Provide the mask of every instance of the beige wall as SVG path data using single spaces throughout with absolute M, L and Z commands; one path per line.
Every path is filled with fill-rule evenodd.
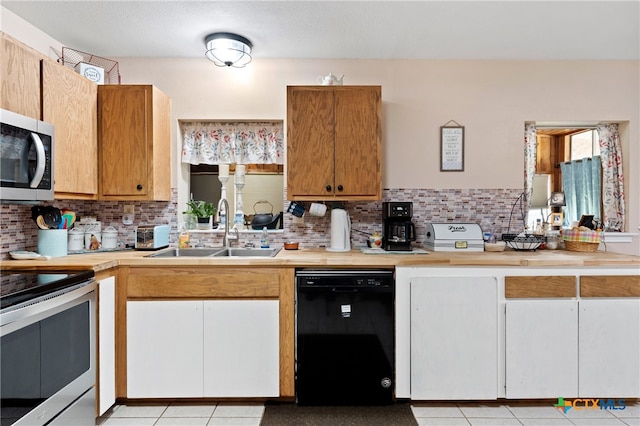
M 547 62 L 537 61 L 441 61 L 419 60 L 394 61 L 378 60 L 255 60 L 245 69 L 217 68 L 205 59 L 119 59 L 123 83 L 153 83 L 172 98 L 174 130 L 178 119 L 286 119 L 286 85 L 315 84 L 318 76 L 329 73 L 344 74 L 345 84 L 380 84 L 383 95 L 384 188 L 523 188 L 523 125 L 525 121 L 572 122 L 623 121 L 622 127 L 629 230 L 638 230 L 640 184 L 638 134 L 640 75 L 638 62 L 586 61 Z M 439 127 L 452 119 L 465 126 L 465 172 L 439 172 Z M 184 194 L 183 172 L 174 174 L 175 182 Z M 180 147 L 176 144 L 173 151 L 179 159 Z
M 180 143 L 177 123 L 179 119 L 286 119 L 286 85 L 316 84 L 318 77 L 329 73 L 344 74 L 345 85 L 382 85 L 383 103 L 383 187 L 391 188 L 523 188 L 523 126 L 525 121 L 572 122 L 621 121 L 627 206 L 627 231 L 638 232 L 640 222 L 640 61 L 478 61 L 396 60 L 255 60 L 244 69 L 218 68 L 204 58 L 200 59 L 179 59 L 111 58 L 119 61 L 123 84 L 154 84 L 172 98 L 173 153 L 176 159 L 172 177 L 179 194 L 179 206 L 188 198 L 188 168 L 179 165 Z M 439 127 L 451 120 L 465 126 L 465 172 L 439 172 Z M 630 252 L 640 254 L 637 237 Z M 629 252 L 629 244 L 621 250 Z

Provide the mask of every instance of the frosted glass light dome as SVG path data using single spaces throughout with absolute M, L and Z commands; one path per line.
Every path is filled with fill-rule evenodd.
M 245 66 L 252 61 L 251 53 L 252 45 L 249 40 L 239 35 L 231 33 L 215 33 L 208 35 L 205 39 L 205 44 L 207 49 L 205 56 L 217 66 L 224 67 L 236 67 L 240 68 Z

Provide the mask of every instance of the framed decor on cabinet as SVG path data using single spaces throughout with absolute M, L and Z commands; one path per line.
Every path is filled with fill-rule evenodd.
M 562 212 L 558 212 L 556 213 L 551 213 L 550 216 L 550 222 L 552 226 L 562 226 L 563 222 L 563 214 Z
M 440 146 L 441 162 L 440 171 L 464 171 L 464 127 L 452 120 L 443 126 L 440 127 Z M 456 124 L 455 126 L 449 126 L 452 122 Z

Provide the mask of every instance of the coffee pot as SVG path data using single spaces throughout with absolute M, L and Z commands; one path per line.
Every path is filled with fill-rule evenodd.
M 382 248 L 388 251 L 412 251 L 412 242 L 416 240 L 416 234 L 415 225 L 412 221 L 412 202 L 383 202 L 383 241 Z

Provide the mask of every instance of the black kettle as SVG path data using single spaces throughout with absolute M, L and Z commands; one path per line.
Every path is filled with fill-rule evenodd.
M 276 229 L 281 216 L 281 214 L 274 216 L 273 213 L 273 206 L 270 202 L 265 200 L 261 200 L 254 204 L 254 213 L 253 217 L 251 221 L 251 228 L 255 230 L 260 230 L 265 227 L 268 229 Z M 259 204 L 267 204 L 271 207 L 271 211 L 268 213 L 256 213 L 256 206 Z

